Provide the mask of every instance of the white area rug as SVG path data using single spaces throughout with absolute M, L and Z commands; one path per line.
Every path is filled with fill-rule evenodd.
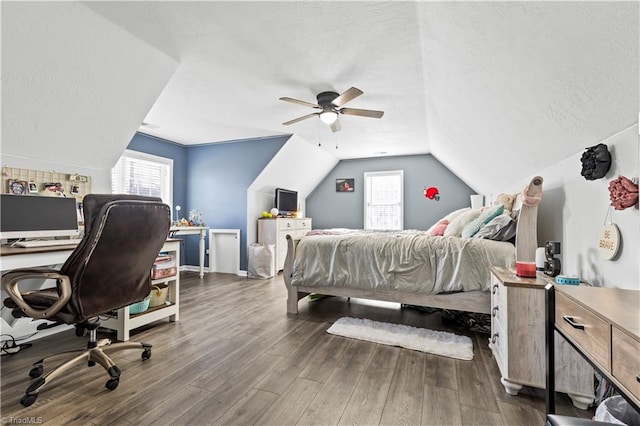
M 416 350 L 433 354 L 465 360 L 473 360 L 473 345 L 470 337 L 457 335 L 452 333 L 402 325 L 348 317 L 341 317 L 326 331 L 331 334 Z

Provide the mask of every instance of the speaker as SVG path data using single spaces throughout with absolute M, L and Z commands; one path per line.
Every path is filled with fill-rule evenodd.
M 545 251 L 544 272 L 546 275 L 554 277 L 560 274 L 561 270 L 561 264 L 560 259 L 556 258 L 556 256 L 561 254 L 561 246 L 560 242 L 548 241 L 545 245 Z

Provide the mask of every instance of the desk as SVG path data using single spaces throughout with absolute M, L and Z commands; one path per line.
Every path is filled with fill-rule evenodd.
M 199 275 L 202 279 L 204 275 L 205 243 L 205 238 L 206 232 L 208 228 L 203 226 L 171 226 L 169 234 L 171 238 L 178 235 L 200 235 L 199 242 Z
M 555 379 L 553 374 L 549 374 L 551 366 L 555 365 L 554 330 L 559 333 L 597 370 L 604 376 L 635 409 L 640 411 L 640 323 L 640 291 L 609 288 L 549 284 L 545 287 L 546 323 L 546 354 L 547 378 L 546 409 L 548 414 L 555 414 Z
M 23 248 L 15 247 L 14 248 L 4 245 L 0 247 L 0 271 L 6 271 L 20 268 L 24 268 L 60 264 L 64 263 L 75 248 L 75 244 L 59 246 Z
M 116 316 L 112 315 L 100 322 L 102 327 L 109 328 L 117 331 L 117 340 L 128 341 L 130 330 L 167 317 L 171 322 L 179 320 L 179 271 L 175 276 L 153 280 L 152 284 L 168 283 L 169 287 L 169 303 L 162 307 L 152 308 L 145 312 L 135 315 L 130 315 L 128 307 L 119 309 Z M 72 245 L 24 248 L 0 246 L 0 270 L 5 271 L 21 268 L 55 265 L 64 263 L 75 248 L 76 244 Z M 17 337 L 32 336 L 22 341 L 24 342 L 69 329 L 72 326 L 64 325 L 38 330 L 38 326 L 42 324 L 55 324 L 50 321 L 44 320 L 33 320 L 29 318 L 18 318 L 12 326 L 2 319 L 2 332 Z M 180 240 L 168 239 L 163 246 L 161 251 L 173 252 L 179 261 Z

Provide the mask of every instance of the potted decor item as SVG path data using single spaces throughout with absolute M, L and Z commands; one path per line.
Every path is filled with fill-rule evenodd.
M 599 179 L 605 176 L 609 170 L 611 165 L 611 156 L 606 144 L 601 143 L 591 147 L 587 148 L 581 157 L 582 167 L 581 175 L 588 180 L 594 180 Z

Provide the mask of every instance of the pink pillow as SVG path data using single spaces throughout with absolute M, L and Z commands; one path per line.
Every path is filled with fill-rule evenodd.
M 449 221 L 445 219 L 442 219 L 428 230 L 428 234 L 431 236 L 443 236 L 446 229 L 449 223 Z

